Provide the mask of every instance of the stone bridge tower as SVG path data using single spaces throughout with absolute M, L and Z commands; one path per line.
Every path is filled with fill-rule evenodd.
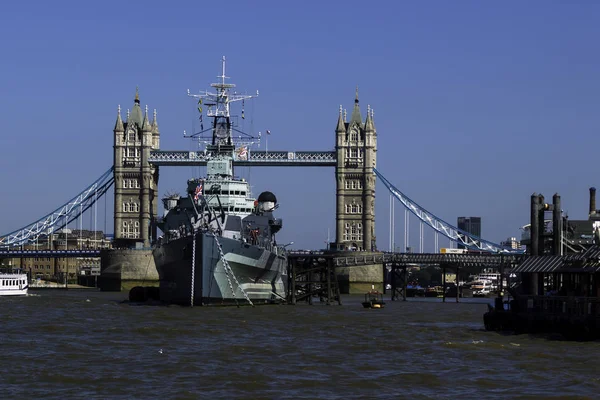
M 376 249 L 375 224 L 375 185 L 376 177 L 372 169 L 376 166 L 377 136 L 373 116 L 373 112 L 368 106 L 366 119 L 363 124 L 360 110 L 357 87 L 353 111 L 349 122 L 346 122 L 346 116 L 341 107 L 336 130 L 336 149 L 337 155 L 336 178 L 336 249 L 343 250 L 371 251 Z
M 136 242 L 143 243 L 143 247 L 149 247 L 151 243 L 156 237 L 156 226 L 153 222 L 158 212 L 157 190 L 158 186 L 158 167 L 150 165 L 148 161 L 151 150 L 159 149 L 159 141 L 160 135 L 155 110 L 151 123 L 148 117 L 148 107 L 143 114 L 140 106 L 139 94 L 137 88 L 132 112 L 127 112 L 126 122 L 122 121 L 119 108 L 114 131 L 114 230 L 116 247 L 129 247 Z

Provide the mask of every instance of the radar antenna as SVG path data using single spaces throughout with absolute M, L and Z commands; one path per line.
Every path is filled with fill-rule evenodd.
M 201 131 L 194 134 L 185 136 L 188 137 L 198 139 L 199 143 L 204 138 L 204 144 L 211 147 L 209 151 L 220 151 L 214 147 L 220 148 L 225 145 L 235 150 L 235 141 L 238 145 L 247 147 L 254 144 L 253 139 L 260 141 L 260 135 L 256 137 L 234 128 L 235 123 L 232 119 L 230 105 L 231 103 L 256 98 L 259 94 L 257 90 L 255 95 L 240 94 L 236 92 L 230 91 L 237 86 L 232 83 L 226 83 L 226 79 L 230 79 L 226 74 L 226 59 L 223 55 L 221 62 L 221 75 L 216 76 L 220 82 L 209 84 L 216 92 L 202 91 L 197 94 L 191 94 L 189 88 L 187 92 L 188 96 L 198 99 L 198 110 L 200 114 Z M 207 106 L 206 116 L 212 119 L 211 127 L 205 130 L 203 124 L 203 106 Z M 213 134 L 202 137 L 202 134 L 209 131 Z M 240 134 L 237 138 L 234 137 L 233 130 Z

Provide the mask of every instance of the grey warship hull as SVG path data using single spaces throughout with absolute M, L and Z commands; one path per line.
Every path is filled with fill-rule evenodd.
M 248 304 L 244 292 L 254 304 L 279 303 L 285 301 L 287 282 L 287 259 L 264 248 L 228 238 L 220 237 L 219 242 L 232 273 L 228 273 L 223 263 L 215 238 L 208 232 L 196 234 L 195 256 L 192 236 L 183 237 L 158 246 L 152 251 L 160 280 L 160 300 L 168 304 L 191 305 L 193 292 L 193 305 L 209 305 Z

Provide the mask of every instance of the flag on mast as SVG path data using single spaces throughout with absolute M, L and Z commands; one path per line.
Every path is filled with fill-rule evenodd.
M 194 195 L 194 199 L 196 202 L 201 195 L 202 195 L 202 191 L 203 187 L 202 183 L 201 183 L 196 187 Z

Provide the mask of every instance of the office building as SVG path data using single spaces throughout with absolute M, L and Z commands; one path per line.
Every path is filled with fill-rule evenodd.
M 481 217 L 457 217 L 457 227 L 458 229 L 468 233 L 477 237 L 481 237 Z M 464 246 L 459 243 L 457 247 L 460 248 L 464 248 Z

